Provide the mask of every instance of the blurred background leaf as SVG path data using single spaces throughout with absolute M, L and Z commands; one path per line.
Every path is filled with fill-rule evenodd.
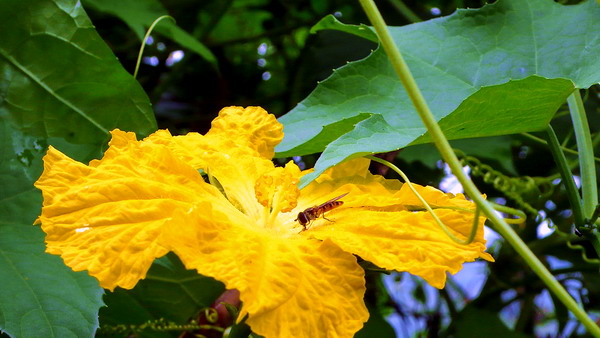
M 102 12 L 108 13 L 116 16 L 125 22 L 138 37 L 141 42 L 149 27 L 155 20 L 164 15 L 168 15 L 166 10 L 159 1 L 155 0 L 85 0 L 84 5 Z M 174 22 L 167 20 L 163 20 L 155 27 L 155 31 L 169 38 L 199 55 L 209 62 L 216 66 L 216 58 L 209 49 L 200 42 L 193 36 L 177 26 Z

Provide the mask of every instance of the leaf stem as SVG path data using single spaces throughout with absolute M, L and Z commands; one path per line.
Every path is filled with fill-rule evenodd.
M 548 146 L 548 142 L 544 140 L 529 133 L 521 133 L 521 135 L 534 141 Z M 579 151 L 568 148 L 563 144 L 562 145 L 561 143 L 560 148 L 563 152 L 568 153 L 574 155 L 579 155 Z M 596 157 L 594 157 L 594 161 L 599 162 L 600 162 L 600 158 Z
M 388 0 L 391 5 L 394 6 L 399 13 L 412 23 L 419 22 L 423 21 L 422 20 L 419 16 L 406 5 L 403 1 L 399 0 Z
M 457 158 L 431 112 L 398 48 L 393 40 L 379 11 L 372 0 L 359 0 L 364 10 L 374 27 L 384 49 L 393 67 L 396 72 L 440 153 L 464 188 L 466 192 L 496 226 L 498 231 L 548 287 L 583 324 L 593 335 L 600 336 L 600 329 L 597 325 L 585 312 L 546 268 L 508 224 L 502 218 L 497 215 L 491 205 L 485 201 L 473 182 L 465 175 Z
M 573 124 L 579 156 L 581 175 L 581 180 L 583 204 L 583 213 L 585 218 L 590 218 L 598 204 L 598 195 L 594 159 L 593 146 L 588 123 L 580 93 L 577 89 L 569 96 L 567 100 Z
M 599 236 L 597 230 L 592 229 L 591 231 L 587 228 L 587 224 L 590 220 L 588 218 L 593 217 L 594 211 L 592 211 L 592 215 L 588 217 L 584 217 L 581 195 L 580 196 L 574 181 L 572 173 L 568 166 L 564 153 L 562 152 L 555 133 L 550 124 L 547 129 L 548 137 L 548 144 L 558 166 L 562 179 L 562 181 L 565 186 L 568 199 L 572 209 L 576 228 L 577 229 L 582 231 L 586 239 L 590 241 L 596 252 L 600 257 L 600 245 Z M 566 242 L 570 248 L 573 246 L 570 242 Z M 584 255 L 585 262 L 590 260 Z M 585 250 L 583 252 L 585 255 Z
M 584 225 L 584 219 L 581 198 L 574 181 L 573 176 L 567 162 L 566 158 L 558 141 L 558 139 L 551 125 L 549 125 L 547 129 L 547 134 L 548 144 L 559 170 L 563 183 L 565 187 L 568 199 L 571 205 L 576 226 L 580 227 Z
M 576 141 L 579 154 L 580 171 L 581 175 L 582 203 L 583 215 L 586 221 L 591 219 L 598 205 L 598 193 L 596 177 L 596 170 L 594 160 L 594 154 L 593 145 L 587 118 L 579 90 L 576 90 L 569 96 L 567 100 L 573 124 Z M 600 232 L 596 229 L 592 229 L 592 231 L 586 234 L 586 238 L 589 239 L 595 250 L 600 256 Z

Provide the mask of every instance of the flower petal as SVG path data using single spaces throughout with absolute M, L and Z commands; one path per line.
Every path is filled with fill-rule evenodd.
M 264 158 L 251 156 L 237 156 L 232 158 L 226 154 L 219 154 L 211 157 L 210 164 L 207 168 L 208 173 L 216 178 L 230 202 L 247 215 L 252 216 L 254 220 L 260 218 L 264 208 L 257 199 L 255 189 L 257 180 L 265 174 L 270 172 L 275 169 L 273 162 Z
M 44 172 L 35 185 L 42 190 L 44 201 L 42 213 L 38 220 L 46 234 L 47 252 L 62 255 L 66 264 L 76 271 L 87 270 L 100 281 L 101 286 L 112 290 L 117 286 L 132 288 L 138 280 L 144 277 L 153 260 L 167 253 L 168 249 L 160 240 L 160 235 L 165 225 L 171 222 L 171 212 L 178 209 L 187 210 L 203 198 L 226 201 L 218 191 L 204 182 L 197 171 L 174 156 L 163 146 L 136 142 L 134 134 L 115 130 L 110 146 L 102 160 L 94 160 L 88 166 L 73 160 L 51 147 L 44 159 Z
M 493 261 L 492 257 L 485 252 L 485 241 L 483 237 L 483 223 L 486 218 L 480 217 L 477 236 L 471 244 L 461 245 L 451 240 L 433 220 L 430 214 L 425 212 L 395 211 L 397 212 L 346 209 L 335 213 L 335 221 L 310 228 L 310 235 L 322 240 L 330 239 L 344 250 L 355 254 L 385 269 L 409 272 L 422 277 L 431 285 L 438 288 L 443 288 L 446 280 L 446 271 L 454 274 L 462 268 L 462 264 L 480 258 Z M 473 214 L 459 212 L 452 210 L 438 209 L 436 213 L 444 224 L 459 238 L 466 238 L 464 234 L 470 230 Z
M 206 169 L 214 157 L 226 154 L 232 158 L 243 156 L 259 157 L 270 161 L 274 154 L 274 148 L 283 138 L 283 127 L 272 114 L 268 114 L 265 110 L 259 107 L 226 107 L 220 111 L 218 117 L 213 120 L 211 129 L 204 135 L 193 132 L 179 136 L 172 136 L 168 131 L 160 130 L 146 138 L 144 142 L 158 143 L 168 146 L 174 154 L 196 169 Z
M 371 174 L 368 170 L 370 160 L 363 158 L 359 158 L 344 162 L 331 168 L 326 171 L 302 190 L 298 202 L 298 206 L 294 212 L 298 212 L 310 207 L 321 204 L 332 198 L 345 194 L 343 199 L 345 207 L 360 207 L 369 206 L 373 208 L 396 207 L 405 208 L 401 206 L 401 202 L 396 195 L 403 185 L 402 183 L 394 179 L 385 179 L 383 176 Z
M 478 232 L 474 242 L 468 245 L 460 245 L 451 240 L 433 219 L 407 184 L 401 184 L 396 180 L 387 180 L 380 176 L 368 173 L 368 160 L 359 159 L 346 162 L 327 171 L 301 191 L 297 209 L 305 208 L 309 205 L 322 203 L 334 196 L 347 193 L 343 198 L 343 205 L 324 214 L 327 219 L 320 218 L 314 221 L 308 231 L 303 231 L 302 235 L 324 240 L 330 239 L 344 250 L 355 254 L 383 268 L 409 272 L 422 277 L 435 287 L 443 288 L 446 278 L 446 270 L 454 274 L 462 268 L 462 263 L 481 258 L 493 261 L 492 257 L 485 252 L 485 241 L 483 237 L 483 227 L 484 217 L 480 217 L 478 224 Z M 446 194 L 434 188 L 412 184 L 435 211 L 445 225 L 458 237 L 464 239 L 468 236 L 473 223 L 475 205 L 462 195 Z M 320 197 L 320 202 L 314 203 Z
M 283 137 L 283 125 L 278 122 L 273 114 L 268 114 L 262 107 L 226 107 L 220 111 L 218 117 L 213 120 L 209 131 L 205 136 L 211 138 L 221 138 L 230 139 L 234 134 L 237 147 L 247 147 L 253 149 L 262 157 L 268 159 L 272 159 L 274 155 L 274 149 L 276 145 L 280 143 Z
M 173 154 L 189 165 L 197 169 L 206 169 L 211 158 L 219 155 L 223 152 L 222 149 L 236 149 L 231 138 L 219 140 L 215 139 L 209 139 L 205 136 L 195 132 L 191 132 L 185 135 L 177 136 L 172 136 L 168 130 L 159 130 L 146 138 L 141 142 L 148 143 L 159 144 L 168 147 Z
M 362 299 L 365 291 L 364 273 L 352 255 L 341 250 L 329 240 L 324 242 L 302 239 L 284 240 L 277 233 L 256 227 L 254 232 L 245 227 L 237 226 L 229 220 L 228 216 L 209 211 L 202 214 L 196 213 L 199 222 L 192 226 L 175 226 L 166 231 L 165 236 L 174 244 L 174 250 L 188 268 L 196 269 L 200 274 L 213 277 L 225 283 L 227 288 L 239 290 L 244 312 L 250 314 L 247 322 L 255 332 L 266 337 L 302 337 L 351 336 L 362 327 L 369 315 Z M 199 209 L 211 210 L 209 205 L 203 205 Z M 204 217 L 211 213 L 212 218 Z

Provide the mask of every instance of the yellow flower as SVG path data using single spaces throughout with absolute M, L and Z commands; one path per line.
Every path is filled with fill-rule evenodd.
M 485 250 L 482 227 L 485 218 L 480 218 L 478 236 L 470 245 L 458 245 L 443 233 L 410 190 L 399 182 L 370 174 L 367 159 L 350 160 L 331 169 L 300 191 L 296 185 L 303 174 L 293 162 L 276 168 L 271 161 L 275 146 L 283 137 L 282 127 L 272 115 L 257 107 L 229 107 L 222 110 L 206 136 L 195 133 L 174 137 L 162 130 L 139 142 L 134 134 L 115 130 L 108 149 L 101 160 L 95 160 L 86 165 L 73 160 L 51 147 L 44 159 L 45 169 L 36 186 L 43 191 L 44 201 L 42 213 L 38 220 L 46 234 L 47 252 L 62 256 L 66 264 L 76 271 L 85 270 L 98 279 L 102 287 L 112 290 L 116 287 L 131 288 L 144 277 L 154 259 L 173 250 L 187 267 L 224 282 L 227 288 L 239 290 L 243 304 L 242 315 L 248 314 L 247 322 L 255 333 L 268 337 L 316 337 L 353 336 L 369 317 L 363 299 L 365 290 L 364 273 L 355 255 L 386 269 L 411 272 L 438 288 L 445 286 L 446 272 L 457 273 L 464 263 L 479 258 L 494 260 Z M 446 225 L 461 239 L 468 235 L 472 222 L 474 206 L 461 195 L 445 194 L 433 188 L 415 185 Z M 303 227 L 297 220 L 298 213 L 344 194 L 341 204 Z

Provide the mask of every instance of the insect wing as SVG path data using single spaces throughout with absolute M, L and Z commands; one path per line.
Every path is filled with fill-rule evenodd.
M 338 200 L 348 194 L 349 193 L 345 193 L 341 195 L 333 198 L 329 200 L 318 206 L 312 208 L 317 209 L 321 209 L 331 203 Z

